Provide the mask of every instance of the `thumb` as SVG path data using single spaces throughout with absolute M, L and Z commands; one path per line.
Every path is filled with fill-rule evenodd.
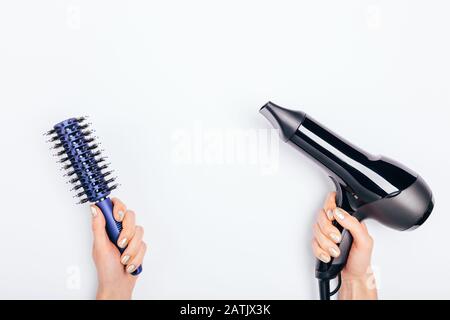
M 105 226 L 106 223 L 103 214 L 99 208 L 95 205 L 91 205 L 92 223 L 92 229 L 93 233 L 94 245 L 103 245 L 109 241 L 106 231 Z

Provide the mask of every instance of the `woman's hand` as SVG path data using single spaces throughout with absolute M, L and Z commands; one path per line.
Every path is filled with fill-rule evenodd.
M 127 208 L 118 198 L 112 199 L 113 205 L 113 213 L 116 221 L 122 222 L 123 229 L 120 234 L 118 240 L 119 247 L 126 248 L 122 255 L 117 248 L 109 239 L 105 229 L 105 219 L 100 209 L 94 205 L 91 206 L 92 218 L 92 228 L 94 236 L 93 253 L 93 258 L 97 269 L 98 281 L 97 299 L 131 299 L 137 277 L 130 274 L 142 264 L 146 250 L 146 245 L 143 239 L 144 229 L 140 226 L 135 226 L 135 213 Z
M 355 300 L 377 299 L 377 292 L 374 277 L 371 268 L 371 258 L 373 246 L 373 240 L 369 234 L 366 225 L 336 206 L 335 200 L 336 194 L 332 192 L 327 198 L 323 208 L 319 213 L 317 220 L 314 226 L 314 237 L 312 245 L 315 257 L 326 263 L 330 262 L 331 258 L 339 257 L 340 253 L 338 246 L 341 240 L 341 233 L 332 223 L 334 219 L 343 227 L 349 231 L 353 237 L 353 242 L 346 265 L 341 273 L 342 279 L 342 285 L 339 294 L 339 299 L 344 300 Z

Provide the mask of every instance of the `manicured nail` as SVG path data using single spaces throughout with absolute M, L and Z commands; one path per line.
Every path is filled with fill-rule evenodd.
M 129 255 L 126 255 L 122 257 L 121 262 L 123 264 L 125 264 L 129 261 L 130 257 Z
M 341 237 L 337 234 L 333 233 L 330 233 L 330 237 L 335 243 L 339 243 L 341 241 Z
M 319 259 L 322 261 L 326 263 L 330 262 L 331 258 L 329 256 L 322 253 L 321 255 L 320 253 Z
M 118 210 L 119 221 L 122 221 L 124 216 L 124 212 L 120 210 L 119 212 Z
M 333 220 L 333 211 L 332 210 L 328 210 L 326 213 L 327 216 L 329 220 Z
M 345 218 L 345 216 L 339 208 L 336 208 L 334 212 L 334 213 L 340 220 L 344 220 Z
M 127 238 L 123 238 L 118 244 L 120 248 L 124 248 L 125 247 L 127 242 Z
M 96 217 L 98 213 L 95 207 L 93 206 L 89 207 L 91 208 L 91 211 L 92 217 Z
M 331 256 L 336 257 L 340 256 L 339 255 L 339 251 L 337 249 L 333 248 L 329 248 L 329 253 L 330 251 Z
M 135 271 L 136 267 L 132 264 L 130 265 L 126 268 L 127 273 L 128 272 L 129 273 L 133 273 Z

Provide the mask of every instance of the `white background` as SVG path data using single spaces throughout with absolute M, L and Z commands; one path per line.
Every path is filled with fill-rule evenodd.
M 0 3 L 0 23 L 1 193 L 2 251 L 0 265 L 0 298 L 87 299 L 95 297 L 95 271 L 91 258 L 90 214 L 87 206 L 76 206 L 41 133 L 65 118 L 89 114 L 123 186 L 115 194 L 138 213 L 138 222 L 144 226 L 150 249 L 134 297 L 146 299 L 196 298 L 227 299 L 311 299 L 317 297 L 310 246 L 312 220 L 332 186 L 320 169 L 290 147 L 280 142 L 274 173 L 265 176 L 258 165 L 247 163 L 180 164 L 173 161 L 174 131 L 194 132 L 196 122 L 206 130 L 269 129 L 269 124 L 257 111 L 269 99 L 288 108 L 300 108 L 369 152 L 385 154 L 408 165 L 422 175 L 433 189 L 437 206 L 427 223 L 414 232 L 395 232 L 369 221 L 369 228 L 375 240 L 374 266 L 378 273 L 380 298 L 389 299 L 450 298 L 449 280 L 441 275 L 450 263 L 448 244 L 449 213 L 445 206 L 448 198 L 450 117 L 449 1 L 236 1 L 169 1 L 60 1 L 13 1 Z

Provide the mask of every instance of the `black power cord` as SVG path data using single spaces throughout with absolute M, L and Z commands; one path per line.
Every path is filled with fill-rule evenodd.
M 338 283 L 335 289 L 331 292 L 330 291 L 330 280 L 328 279 L 323 279 L 319 280 L 319 288 L 320 300 L 330 300 L 330 298 L 338 292 L 342 284 L 341 273 L 339 273 L 338 276 Z
M 342 283 L 341 274 L 340 272 L 338 275 L 338 282 L 336 287 L 335 290 L 333 290 L 330 294 L 330 296 L 335 296 L 333 295 L 337 294 L 340 289 Z

